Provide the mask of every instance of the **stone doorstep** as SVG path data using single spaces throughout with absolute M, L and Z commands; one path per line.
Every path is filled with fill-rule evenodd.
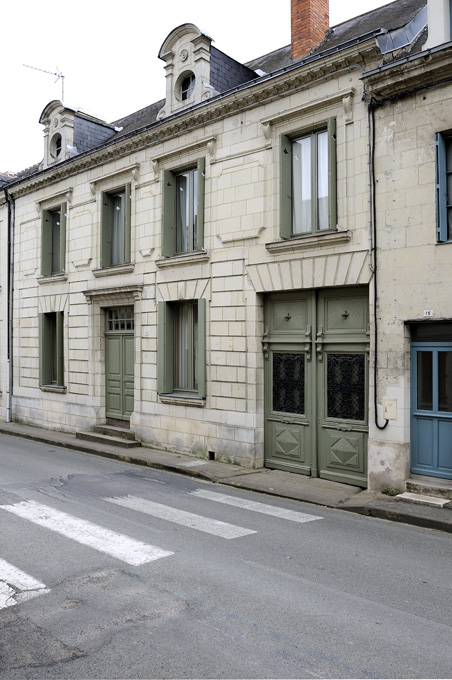
M 412 493 L 424 496 L 431 496 L 452 501 L 452 480 L 440 478 L 423 476 L 421 475 L 414 475 L 407 480 L 406 487 L 406 491 Z
M 91 431 L 80 431 L 76 433 L 76 439 L 87 441 L 97 444 L 108 444 L 114 446 L 125 448 L 132 448 L 140 446 L 140 443 L 135 440 L 131 440 L 118 437 L 109 436 L 104 434 L 98 433 Z
M 394 497 L 396 500 L 408 502 L 416 504 L 427 505 L 433 507 L 440 507 L 442 508 L 449 505 L 452 502 L 448 499 L 409 492 L 405 492 Z

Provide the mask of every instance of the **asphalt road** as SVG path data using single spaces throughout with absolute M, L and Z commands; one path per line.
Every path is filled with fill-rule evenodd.
M 63 678 L 446 678 L 452 675 L 451 535 L 402 525 L 216 485 L 170 473 L 148 469 L 0 435 L 0 680 Z

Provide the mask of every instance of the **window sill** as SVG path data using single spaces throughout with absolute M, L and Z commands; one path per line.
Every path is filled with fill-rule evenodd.
M 190 252 L 163 258 L 156 260 L 156 266 L 161 269 L 174 267 L 180 265 L 186 265 L 197 264 L 209 261 L 209 253 L 205 250 L 202 251 Z
M 349 230 L 345 231 L 327 232 L 323 234 L 319 234 L 297 237 L 292 238 L 266 244 L 266 248 L 270 253 L 274 254 L 312 249 L 319 247 L 334 246 L 338 244 L 346 243 L 350 242 L 352 234 Z
M 194 396 L 186 396 L 182 394 L 159 394 L 159 398 L 162 403 L 174 405 L 190 406 L 199 408 L 204 407 L 206 403 L 205 399 Z
M 117 275 L 129 273 L 133 272 L 135 267 L 135 263 L 126 263 L 128 264 L 123 264 L 106 267 L 92 270 L 93 275 L 97 278 L 102 277 L 113 275 Z
M 66 386 L 43 385 L 39 385 L 40 390 L 44 392 L 48 392 L 64 394 L 68 391 Z
M 65 272 L 61 272 L 63 273 L 45 276 L 41 276 L 37 277 L 37 283 L 40 284 L 48 284 L 62 282 L 67 281 L 68 277 L 67 273 Z

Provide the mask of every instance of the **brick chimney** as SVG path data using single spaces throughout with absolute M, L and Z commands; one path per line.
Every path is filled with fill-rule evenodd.
M 324 39 L 326 31 L 329 29 L 329 0 L 291 0 L 291 55 L 294 60 L 299 59 L 309 53 L 312 48 Z

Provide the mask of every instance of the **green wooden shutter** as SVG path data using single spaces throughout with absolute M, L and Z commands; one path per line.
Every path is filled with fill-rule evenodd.
M 447 168 L 446 163 L 446 138 L 440 133 L 436 133 L 435 137 L 436 165 L 436 192 L 437 214 L 437 242 L 446 241 L 448 237 L 447 220 L 447 177 L 446 172 Z
M 287 239 L 292 236 L 292 143 L 289 137 L 285 135 L 281 135 L 280 140 L 280 237 Z
M 327 125 L 328 139 L 328 200 L 329 222 L 329 229 L 337 229 L 337 169 L 336 146 L 336 118 L 330 118 Z
M 202 398 L 206 398 L 206 300 L 202 298 L 198 300 L 198 339 L 197 337 L 198 347 L 198 396 Z
M 200 158 L 197 162 L 197 246 L 197 250 L 202 250 L 204 246 L 204 217 L 205 195 L 205 158 Z
M 66 234 L 67 212 L 67 203 L 63 203 L 60 207 L 60 255 L 59 253 L 60 266 L 59 268 L 61 272 L 64 272 L 66 268 L 65 266 L 66 262 Z
M 102 192 L 101 197 L 101 267 L 107 267 L 111 265 L 111 237 L 110 214 L 110 200 L 109 196 L 106 192 Z
M 126 263 L 131 262 L 131 209 L 132 197 L 131 195 L 132 191 L 130 182 L 125 187 L 125 204 L 124 227 L 125 232 L 124 235 L 124 262 Z
M 43 210 L 41 224 L 41 274 L 44 276 L 50 276 L 52 272 L 52 217 L 51 212 L 47 210 Z
M 174 329 L 172 308 L 170 304 L 162 301 L 158 303 L 158 331 L 157 366 L 158 393 L 163 394 L 169 393 L 173 391 L 174 345 Z
M 64 312 L 56 312 L 56 332 L 55 345 L 57 358 L 56 369 L 56 384 L 59 386 L 64 386 Z
M 166 169 L 163 174 L 163 178 L 162 201 L 163 205 L 162 216 L 162 256 L 166 257 L 170 257 L 174 255 L 176 251 L 176 179 L 174 173 Z
M 47 356 L 45 350 L 46 345 L 45 328 L 45 314 L 40 313 L 38 318 L 39 324 L 39 384 L 41 385 L 45 384 L 46 370 L 46 360 Z

